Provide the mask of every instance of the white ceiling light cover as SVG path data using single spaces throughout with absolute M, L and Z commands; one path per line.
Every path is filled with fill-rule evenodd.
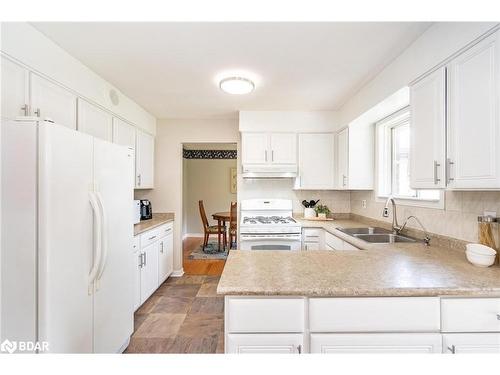
M 220 89 L 226 93 L 236 95 L 242 95 L 250 93 L 255 89 L 255 85 L 253 81 L 247 78 L 235 76 L 236 77 L 228 77 L 221 80 L 219 84 Z

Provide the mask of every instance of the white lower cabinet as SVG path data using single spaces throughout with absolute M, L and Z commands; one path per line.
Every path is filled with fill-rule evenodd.
M 325 237 L 325 244 L 328 250 L 337 250 L 341 251 L 346 250 L 359 250 L 359 249 L 347 242 L 339 238 L 328 232 L 326 232 Z
M 159 241 L 158 266 L 158 284 L 161 285 L 168 277 L 173 271 L 173 241 L 172 224 L 166 229 L 168 234 Z
M 158 242 L 152 243 L 154 244 L 149 245 L 141 250 L 143 258 L 142 260 L 141 275 L 141 304 L 145 302 L 158 287 Z
M 352 334 L 311 334 L 310 353 L 330 354 L 355 353 L 441 353 L 442 347 L 441 334 L 437 333 L 356 333 Z
M 251 354 L 299 354 L 303 352 L 304 344 L 304 334 L 228 334 L 226 342 L 226 353 Z
M 455 354 L 470 353 L 500 353 L 500 333 L 465 333 L 461 334 L 457 333 L 458 334 L 443 334 L 443 353 Z

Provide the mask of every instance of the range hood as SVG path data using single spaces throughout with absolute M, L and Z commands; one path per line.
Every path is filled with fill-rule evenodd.
M 285 164 L 276 165 L 268 164 L 258 164 L 254 165 L 243 165 L 243 170 L 242 177 L 249 179 L 270 179 L 293 178 L 297 177 L 297 166 L 294 164 L 285 165 Z

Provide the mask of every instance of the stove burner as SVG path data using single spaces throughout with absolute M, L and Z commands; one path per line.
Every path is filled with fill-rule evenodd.
M 243 224 L 283 224 L 296 223 L 295 219 L 291 217 L 273 216 L 267 217 L 269 216 L 257 216 L 255 217 L 245 217 L 243 220 Z

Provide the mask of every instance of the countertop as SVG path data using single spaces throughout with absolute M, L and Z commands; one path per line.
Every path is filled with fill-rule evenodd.
M 166 223 L 174 221 L 174 213 L 153 213 L 152 219 L 142 221 L 139 223 L 134 225 L 134 236 L 142 233 L 152 229 Z
M 328 222 L 312 221 L 301 221 L 304 227 L 321 227 L 363 250 L 357 251 L 300 251 L 296 252 L 278 251 L 230 251 L 228 258 L 217 289 L 218 294 L 229 295 L 282 295 L 305 296 L 436 296 L 447 295 L 500 296 L 500 267 L 496 265 L 488 268 L 480 268 L 468 263 L 463 252 L 434 245 L 427 247 L 420 243 L 370 244 L 339 231 L 335 227 L 364 227 L 368 225 L 352 220 L 337 220 Z

